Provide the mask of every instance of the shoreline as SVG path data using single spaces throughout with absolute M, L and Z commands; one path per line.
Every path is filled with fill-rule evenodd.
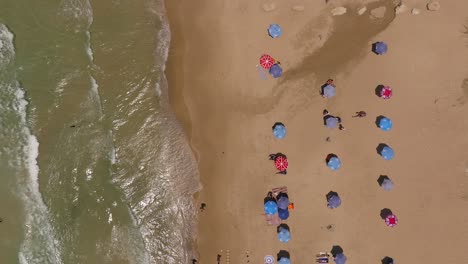
M 455 9 L 456 3 L 443 3 L 446 9 L 436 13 L 426 12 L 418 16 L 399 15 L 382 31 L 356 34 L 344 26 L 354 14 L 333 18 L 333 24 L 343 30 L 328 35 L 328 20 L 323 19 L 331 7 L 307 1 L 305 13 L 292 11 L 289 3 L 278 4 L 276 12 L 264 12 L 259 4 L 240 0 L 230 5 L 205 0 L 196 3 L 179 1 L 165 1 L 171 32 L 171 42 L 166 71 L 169 88 L 170 106 L 182 124 L 199 166 L 202 190 L 194 196 L 195 204 L 206 201 L 207 209 L 199 214 L 196 246 L 198 263 L 214 262 L 217 254 L 222 256 L 221 263 L 257 263 L 267 254 L 275 255 L 281 249 L 290 251 L 292 261 L 305 261 L 311 252 L 326 251 L 333 245 L 341 245 L 352 262 L 377 262 L 386 255 L 415 262 L 418 258 L 435 264 L 443 260 L 435 253 L 422 254 L 426 247 L 435 252 L 457 232 L 453 230 L 426 232 L 437 220 L 445 225 L 460 224 L 463 218 L 448 220 L 442 216 L 457 214 L 450 208 L 442 208 L 438 200 L 462 206 L 463 202 L 450 196 L 430 199 L 424 195 L 437 193 L 442 182 L 436 177 L 425 179 L 428 173 L 448 171 L 453 183 L 444 183 L 446 193 L 459 192 L 456 182 L 462 179 L 458 166 L 465 152 L 454 153 L 453 147 L 443 151 L 441 146 L 450 146 L 451 140 L 439 137 L 449 121 L 440 121 L 444 117 L 439 108 L 459 119 L 466 110 L 461 104 L 454 108 L 447 103 L 434 110 L 431 96 L 441 97 L 437 84 L 450 78 L 458 80 L 462 75 L 461 70 L 446 72 L 441 77 L 433 74 L 444 69 L 439 66 L 456 60 L 459 66 L 467 66 L 451 53 L 446 54 L 438 39 L 431 36 L 430 30 L 418 26 L 417 22 L 440 27 L 446 39 L 456 41 L 456 35 L 447 24 L 460 20 L 462 12 Z M 290 197 L 297 206 L 287 223 L 291 226 L 293 239 L 288 244 L 280 244 L 275 238 L 274 227 L 266 225 L 261 207 L 256 201 L 261 201 L 269 189 L 287 184 Z M 264 52 L 272 53 L 285 67 L 284 79 L 260 80 L 255 68 L 256 58 Z M 320 83 L 330 69 L 335 70 L 332 63 L 345 65 L 332 73 L 340 90 L 336 98 L 324 102 L 309 85 Z M 321 128 L 323 107 L 344 116 L 347 131 L 341 132 Z M 268 153 L 285 152 L 291 161 L 287 176 L 278 176 L 266 158 Z M 398 95 L 390 101 L 381 103 L 371 91 L 378 82 L 392 83 Z M 378 217 L 378 211 L 387 205 L 399 215 L 401 225 L 389 231 Z M 387 142 L 398 150 L 394 161 L 386 163 L 375 157 L 375 145 L 379 142 Z M 384 134 L 377 131 L 371 119 L 378 114 L 390 115 L 397 125 L 394 131 Z M 383 57 L 370 54 L 363 36 L 371 41 L 384 39 L 390 43 L 391 52 Z M 361 41 L 348 61 L 330 56 L 341 52 L 340 40 L 346 41 L 354 37 Z M 338 173 L 330 172 L 323 164 L 323 158 L 329 152 L 338 153 L 343 159 L 343 167 Z M 343 198 L 343 208 L 328 210 L 324 204 L 323 197 L 329 190 L 338 191 Z M 388 175 L 396 181 L 396 190 L 384 194 L 374 183 L 379 173 Z M 272 40 L 265 36 L 264 29 L 273 20 L 288 29 L 280 39 Z M 288 129 L 288 137 L 283 141 L 274 140 L 269 129 L 275 121 L 284 121 Z M 467 126 L 466 122 L 457 125 L 450 137 L 462 142 L 462 132 Z M 437 52 L 447 55 L 434 58 L 440 64 L 426 65 L 424 57 Z M 358 110 L 366 110 L 370 116 L 364 120 L 347 117 Z M 455 159 L 438 168 L 436 160 L 449 153 Z M 435 210 L 444 211 L 426 224 L 418 222 L 421 217 L 427 217 Z M 324 42 L 316 46 L 301 47 L 311 39 Z M 442 101 L 461 96 L 451 89 Z M 325 63 L 329 63 L 324 72 L 309 74 Z M 410 160 L 421 166 L 429 161 L 430 169 L 417 169 Z M 416 121 L 407 115 L 408 111 L 422 117 Z M 426 42 L 425 48 L 409 51 L 404 47 L 419 47 Z M 433 244 L 417 240 L 425 234 Z M 353 25 L 366 26 L 366 21 L 352 21 Z M 417 145 L 427 145 L 432 151 L 421 150 Z M 423 2 L 413 1 L 416 7 L 424 6 Z M 239 19 L 236 26 L 228 24 L 234 19 Z M 407 37 L 419 33 L 421 39 Z M 230 55 L 218 60 L 227 50 Z M 408 199 L 417 205 L 408 207 Z M 409 59 L 413 65 L 401 63 Z M 331 135 L 331 143 L 323 140 Z M 327 22 L 314 25 L 322 19 Z

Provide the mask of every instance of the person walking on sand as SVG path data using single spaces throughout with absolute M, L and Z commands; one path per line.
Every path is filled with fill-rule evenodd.
M 358 118 L 366 117 L 366 115 L 367 115 L 365 111 L 360 111 L 355 113 L 357 114 L 351 117 L 360 117 Z

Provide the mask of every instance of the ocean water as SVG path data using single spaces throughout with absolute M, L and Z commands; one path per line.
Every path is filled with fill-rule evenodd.
M 53 263 L 142 263 L 189 263 L 193 256 L 193 243 L 196 233 L 197 208 L 191 196 L 201 188 L 195 161 L 181 127 L 169 109 L 167 85 L 164 73 L 170 36 L 162 0 L 116 0 L 110 1 L 64 0 L 37 1 L 27 0 L 2 0 L 0 13 L 0 187 L 0 263 Z

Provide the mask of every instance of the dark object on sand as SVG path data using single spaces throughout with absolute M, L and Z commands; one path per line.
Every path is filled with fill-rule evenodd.
M 331 250 L 330 253 L 331 253 L 333 257 L 335 257 L 339 254 L 343 254 L 344 251 L 343 251 L 342 247 L 338 245 L 334 245 Z
M 393 258 L 387 256 L 385 257 L 381 260 L 381 263 L 383 264 L 394 264 L 394 262 Z
M 197 262 L 197 260 L 196 259 L 192 259 L 192 264 L 196 264 Z
M 383 208 L 385 209 L 382 209 L 380 213 L 380 217 L 385 220 L 387 217 L 388 216 L 393 214 L 391 210 L 387 208 Z
M 357 114 L 352 117 L 360 117 L 358 118 L 365 117 L 367 115 L 365 111 L 359 111 L 355 113 Z
M 205 210 L 206 206 L 206 203 L 201 203 L 200 208 L 201 211 Z

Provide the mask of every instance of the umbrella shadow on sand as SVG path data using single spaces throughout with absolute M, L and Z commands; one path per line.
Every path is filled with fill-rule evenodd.
M 378 181 L 379 186 L 383 186 L 382 185 L 385 179 L 386 180 L 390 180 L 390 178 L 386 175 L 380 175 L 378 179 L 377 178 L 377 183 Z
M 279 260 L 284 257 L 285 258 L 291 259 L 290 258 L 290 253 L 288 251 L 284 250 L 280 250 L 277 254 L 277 259 Z
M 264 199 L 264 204 L 270 201 L 274 201 L 276 203 L 277 202 L 276 199 L 270 196 L 266 196 Z
M 327 202 L 331 197 L 335 196 L 339 197 L 338 193 L 333 191 L 331 191 L 327 193 L 326 196 Z
M 333 246 L 330 252 L 334 258 L 335 257 L 337 256 L 335 255 L 342 254 L 344 252 L 341 246 L 337 245 L 333 245 Z
M 325 160 L 327 164 L 328 164 L 328 163 L 333 157 L 337 158 L 339 157 L 335 154 L 331 153 L 332 154 L 328 154 Z
M 378 153 L 380 156 L 382 152 L 385 147 L 389 147 L 388 145 L 384 143 L 380 143 L 376 148 L 377 153 Z
M 290 227 L 286 224 L 283 223 L 277 226 L 277 233 L 279 233 L 281 228 L 284 229 L 288 231 L 290 231 Z
M 381 84 L 379 85 L 375 88 L 375 92 L 376 96 L 381 97 L 382 90 L 384 89 L 384 85 Z
M 272 126 L 273 131 L 274 130 L 276 126 L 281 126 L 285 127 L 285 125 L 281 122 L 277 122 L 273 124 L 275 125 Z
M 385 220 L 387 216 L 391 215 L 392 214 L 393 214 L 391 210 L 387 208 L 383 208 L 385 209 L 382 209 L 380 213 L 380 217 Z
M 383 264 L 393 264 L 394 262 L 392 258 L 387 256 L 385 257 L 381 260 L 381 263 Z
M 380 128 L 380 123 L 382 119 L 387 118 L 385 116 L 381 115 L 379 115 L 376 119 L 375 123 L 378 128 Z

